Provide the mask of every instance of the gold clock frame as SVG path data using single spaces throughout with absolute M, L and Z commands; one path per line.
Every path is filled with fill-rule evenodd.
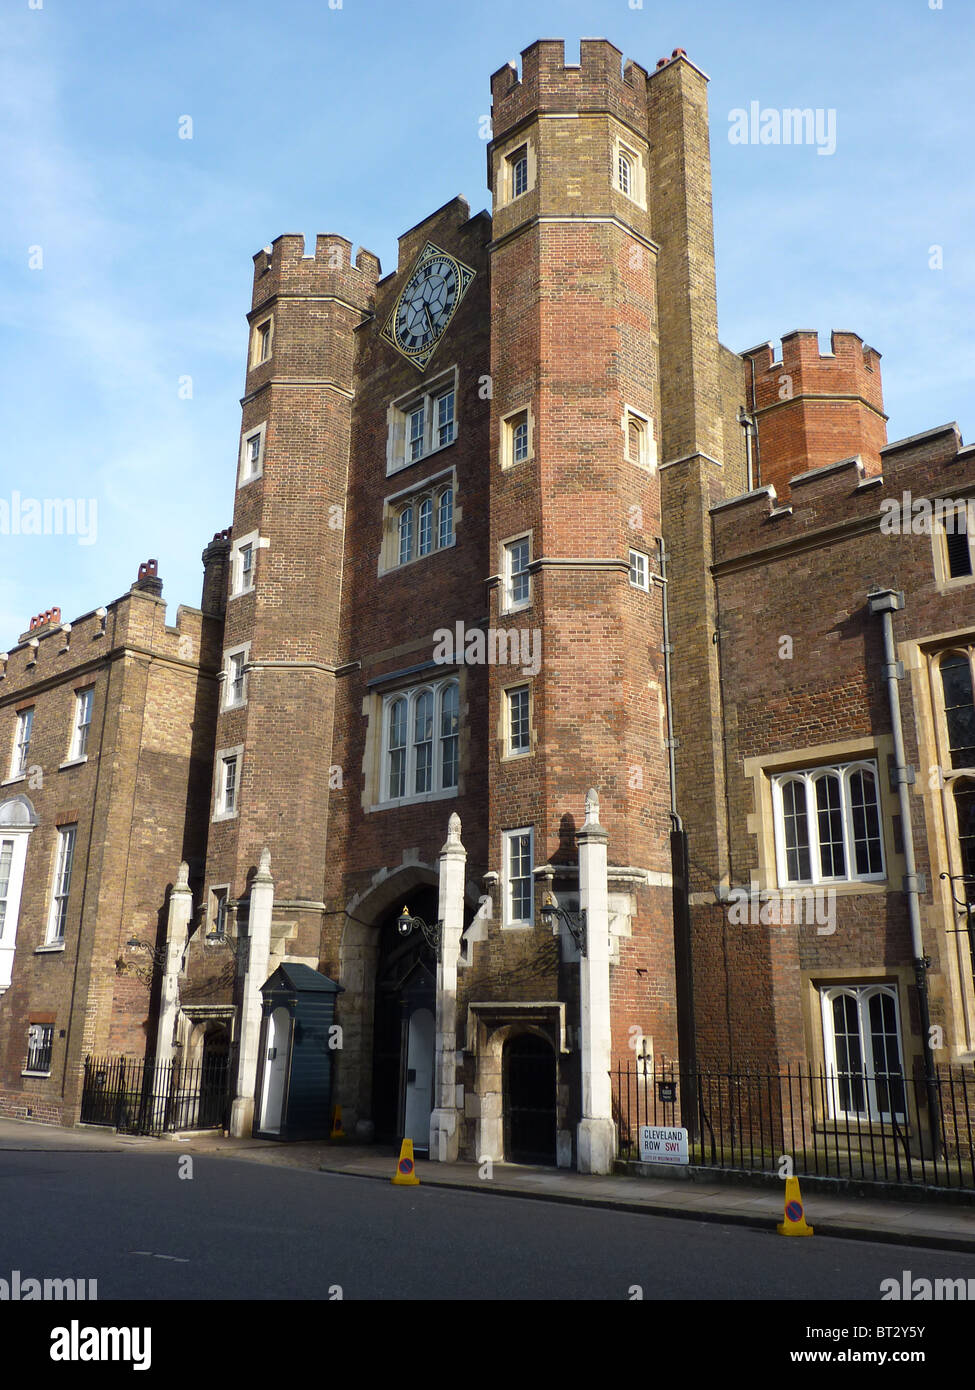
M 477 273 L 451 253 L 428 240 L 407 273 L 401 289 L 379 335 L 421 372 L 425 370 L 448 330 L 467 291 Z M 458 287 L 457 296 L 449 314 L 432 344 L 410 352 L 398 342 L 395 333 L 395 322 L 406 290 L 412 283 L 424 264 L 433 259 L 448 261 L 455 269 Z

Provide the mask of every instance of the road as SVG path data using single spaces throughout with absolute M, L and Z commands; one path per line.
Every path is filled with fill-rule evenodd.
M 877 1310 L 905 1312 L 904 1305 L 879 1304 L 881 1282 L 910 1270 L 915 1277 L 975 1279 L 975 1256 L 850 1240 L 787 1240 L 765 1231 L 428 1187 L 400 1188 L 372 1180 L 227 1158 L 193 1156 L 191 1177 L 180 1177 L 189 1155 L 156 1145 L 101 1151 L 91 1145 L 0 1153 L 0 1279 L 19 1269 L 22 1277 L 96 1279 L 99 1300 L 313 1299 L 378 1300 L 630 1300 L 638 1289 L 645 1300 L 793 1300 L 875 1301 Z

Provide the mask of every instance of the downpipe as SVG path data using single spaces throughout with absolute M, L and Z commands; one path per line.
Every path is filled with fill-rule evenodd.
M 931 960 L 924 952 L 921 928 L 920 907 L 908 786 L 914 775 L 906 765 L 898 683 L 904 671 L 896 659 L 892 613 L 903 610 L 905 604 L 903 592 L 888 590 L 872 591 L 868 596 L 870 614 L 881 617 L 884 651 L 884 676 L 887 687 L 895 757 L 895 773 L 901 820 L 905 863 L 904 893 L 907 900 L 922 1037 L 925 1079 L 933 1155 L 937 1158 L 941 1152 L 941 1126 L 934 1060 L 931 1047 L 928 976 Z

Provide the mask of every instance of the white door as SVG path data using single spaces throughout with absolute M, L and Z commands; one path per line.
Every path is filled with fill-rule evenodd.
M 281 1127 L 290 1026 L 289 1012 L 285 1007 L 279 1007 L 273 1011 L 268 1026 L 264 1065 L 260 1130 L 270 1133 L 279 1133 Z
M 428 1009 L 419 1009 L 412 1014 L 409 1022 L 407 1056 L 407 1077 L 405 1119 L 405 1137 L 413 1139 L 414 1148 L 429 1149 L 430 1118 L 432 1109 L 435 1042 L 435 1022 L 433 1013 Z

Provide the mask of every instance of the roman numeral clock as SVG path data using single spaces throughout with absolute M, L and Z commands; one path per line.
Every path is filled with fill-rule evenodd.
M 420 370 L 424 370 L 449 325 L 475 274 L 474 270 L 429 241 L 418 257 L 381 332 L 381 336 Z

